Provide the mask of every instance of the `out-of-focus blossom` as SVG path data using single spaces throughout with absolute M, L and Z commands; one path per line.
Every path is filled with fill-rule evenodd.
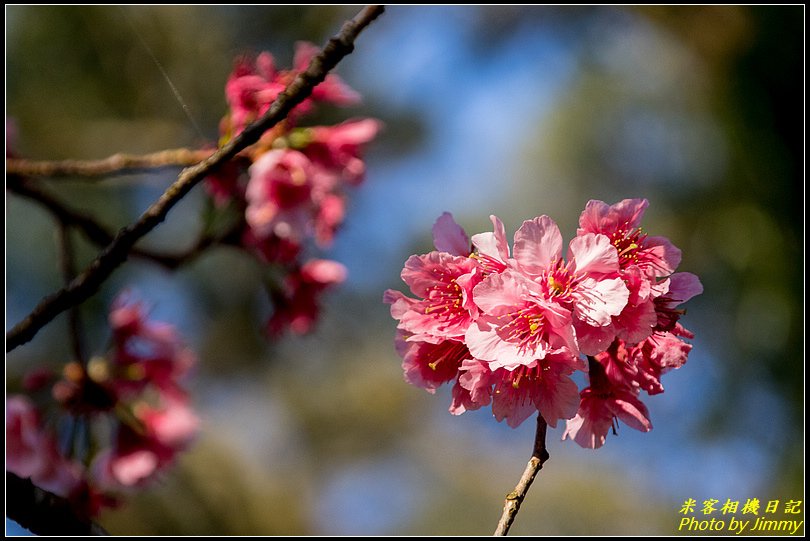
M 257 236 L 266 237 L 273 235 L 299 242 L 308 235 L 312 228 L 312 220 L 317 210 L 313 192 L 317 192 L 319 188 L 318 183 L 324 181 L 324 174 L 316 169 L 307 157 L 297 150 L 272 150 L 262 155 L 250 168 L 250 179 L 246 193 L 247 207 L 245 215 L 249 226 Z
M 271 292 L 274 307 L 274 311 L 267 324 L 268 334 L 277 336 L 288 329 L 297 334 L 303 334 L 308 333 L 317 320 L 320 310 L 319 298 L 322 292 L 329 287 L 344 282 L 346 275 L 346 270 L 344 266 L 334 261 L 320 259 L 308 261 L 299 270 L 291 272 L 285 279 L 280 290 Z
M 177 453 L 185 449 L 199 429 L 199 420 L 190 406 L 182 381 L 194 362 L 193 354 L 183 343 L 173 327 L 165 323 L 150 320 L 146 308 L 128 292 L 114 300 L 108 319 L 112 331 L 111 350 L 103 356 L 92 357 L 86 364 L 73 361 L 65 365 L 60 375 L 37 369 L 26 378 L 30 389 L 39 391 L 48 385 L 58 408 L 40 409 L 30 399 L 20 396 L 8 397 L 6 415 L 7 467 L 10 471 L 57 495 L 69 498 L 79 512 L 92 516 L 104 507 L 117 504 L 119 491 L 144 485 L 173 463 Z
M 46 437 L 40 428 L 39 416 L 34 406 L 29 399 L 23 396 L 9 396 L 6 401 L 6 469 L 23 478 L 29 478 L 44 470 L 49 458 L 47 450 L 49 445 Z
M 226 82 L 225 93 L 230 110 L 226 125 L 222 129 L 233 135 L 240 133 L 246 126 L 264 114 L 279 95 L 298 74 L 306 69 L 310 61 L 320 50 L 309 42 L 297 42 L 293 70 L 277 70 L 272 54 L 265 52 L 261 53 L 252 61 L 248 56 L 237 59 L 233 72 Z M 312 109 L 312 101 L 332 103 L 338 105 L 350 105 L 359 101 L 359 95 L 347 86 L 337 75 L 329 74 L 324 81 L 315 87 L 310 98 L 308 98 L 293 111 L 290 121 Z
M 341 171 L 343 177 L 349 184 L 358 185 L 364 178 L 366 168 L 362 156 L 363 148 L 375 138 L 381 128 L 381 123 L 373 118 L 346 121 L 335 126 L 317 126 L 308 129 L 308 144 L 304 147 L 304 151 L 313 162 L 317 163 L 327 170 Z
M 382 126 L 379 121 L 367 118 L 354 119 L 332 126 L 307 126 L 303 120 L 319 104 L 345 106 L 357 103 L 361 97 L 334 74 L 330 74 L 313 89 L 311 95 L 291 111 L 286 119 L 264 133 L 258 141 L 206 179 L 207 191 L 214 202 L 215 212 L 228 212 L 232 229 L 222 242 L 241 245 L 269 267 L 267 286 L 275 306 L 266 326 L 270 335 L 276 336 L 288 329 L 295 333 L 307 332 L 313 328 L 318 313 L 319 295 L 338 279 L 323 283 L 301 275 L 301 270 L 306 264 L 302 259 L 311 243 L 322 249 L 330 246 L 346 217 L 348 189 L 361 184 L 367 171 L 363 156 L 364 147 L 375 138 Z M 320 50 L 311 43 L 298 42 L 292 69 L 278 69 L 272 54 L 265 52 L 255 57 L 242 57 L 237 60 L 225 88 L 228 111 L 220 124 L 220 144 L 223 145 L 268 111 L 272 104 L 295 77 L 306 69 Z M 239 213 L 235 224 L 232 218 L 234 213 Z

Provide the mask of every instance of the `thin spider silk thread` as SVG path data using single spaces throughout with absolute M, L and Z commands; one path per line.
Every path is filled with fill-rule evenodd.
M 127 12 L 124 7 L 119 7 L 126 21 L 160 72 L 166 82 L 169 86 L 175 98 L 178 102 L 186 116 L 201 139 L 206 139 L 200 127 L 193 116 L 188 105 L 171 79 L 161 63 L 156 56 L 153 51 L 149 46 L 142 34 L 138 29 Z

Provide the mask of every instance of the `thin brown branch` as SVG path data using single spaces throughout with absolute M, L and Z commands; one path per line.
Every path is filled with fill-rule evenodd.
M 91 217 L 80 212 L 72 209 L 41 188 L 26 180 L 9 174 L 7 178 L 6 187 L 9 191 L 38 203 L 50 212 L 59 222 L 79 228 L 88 239 L 97 244 L 105 246 L 111 242 L 114 237 L 108 230 Z
M 28 479 L 23 479 L 12 473 L 6 472 L 6 512 L 8 517 L 33 533 L 40 535 L 109 535 L 102 527 L 86 518 L 76 513 L 74 506 L 67 500 L 44 490 L 36 486 Z
M 6 174 L 28 177 L 43 177 L 56 178 L 75 177 L 99 180 L 105 177 L 140 173 L 168 168 L 185 167 L 194 165 L 206 159 L 214 153 L 214 149 L 196 150 L 181 148 L 161 151 L 144 155 L 135 155 L 119 153 L 100 160 L 80 160 L 40 161 L 12 158 L 6 158 Z
M 16 194 L 38 203 L 50 212 L 62 223 L 79 229 L 87 239 L 103 248 L 112 242 L 115 237 L 110 231 L 92 217 L 73 209 L 30 181 L 10 175 L 7 179 L 7 189 Z M 165 253 L 134 247 L 130 250 L 129 255 L 144 259 L 160 265 L 168 269 L 173 270 L 196 259 L 207 248 L 215 244 L 225 243 L 234 231 L 227 231 L 216 238 L 206 235 L 200 236 L 194 245 L 182 253 Z
M 538 411 L 537 426 L 532 456 L 529 461 L 515 489 L 506 496 L 502 515 L 493 536 L 505 536 L 508 532 L 532 483 L 545 462 L 550 458 L 546 448 L 546 437 L 547 425 L 541 414 Z
M 121 263 L 125 261 L 135 243 L 165 219 L 170 209 L 204 178 L 248 146 L 258 141 L 262 134 L 284 119 L 294 107 L 304 101 L 340 60 L 353 51 L 355 40 L 362 30 L 384 11 L 383 6 L 367 6 L 353 19 L 345 23 L 339 33 L 328 41 L 321 53 L 314 57 L 305 71 L 297 76 L 277 98 L 266 114 L 201 163 L 184 169 L 175 181 L 154 204 L 149 207 L 136 222 L 122 229 L 113 240 L 82 273 L 73 280 L 70 285 L 46 297 L 22 320 L 6 333 L 6 352 L 10 351 L 32 339 L 41 328 L 62 312 L 90 297 Z
M 66 285 L 75 277 L 76 273 L 74 254 L 75 253 L 68 224 L 60 220 L 57 230 L 59 249 L 59 262 L 63 280 Z M 69 339 L 74 359 L 84 367 L 86 364 L 86 359 L 83 352 L 82 333 L 82 328 L 78 306 L 72 306 L 68 312 L 68 329 Z

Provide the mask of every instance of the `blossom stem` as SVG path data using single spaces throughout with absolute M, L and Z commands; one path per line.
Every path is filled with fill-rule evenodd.
M 174 183 L 133 223 L 119 231 L 115 237 L 98 255 L 87 268 L 66 286 L 42 299 L 36 307 L 6 334 L 6 351 L 9 352 L 32 339 L 39 330 L 61 313 L 79 304 L 94 294 L 115 269 L 125 261 L 136 243 L 165 219 L 169 211 L 197 184 L 245 148 L 259 140 L 262 134 L 286 118 L 290 111 L 311 95 L 312 91 L 342 59 L 353 51 L 355 38 L 385 10 L 383 6 L 367 6 L 353 19 L 345 23 L 338 34 L 329 40 L 321 52 L 312 59 L 308 68 L 297 76 L 278 97 L 263 116 L 199 164 L 183 169 Z
M 175 167 L 186 167 L 195 165 L 209 157 L 214 153 L 214 149 L 202 150 L 195 150 L 184 148 L 164 150 L 144 155 L 135 155 L 119 153 L 100 160 L 78 160 L 40 161 L 12 158 L 6 158 L 6 174 L 14 176 L 58 178 L 82 178 L 95 181 L 100 180 L 106 177 L 140 173 Z
M 547 423 L 538 411 L 536 433 L 532 455 L 515 489 L 507 495 L 505 499 L 503 512 L 493 536 L 506 536 L 530 487 L 539 471 L 550 457 L 546 448 L 546 439 Z

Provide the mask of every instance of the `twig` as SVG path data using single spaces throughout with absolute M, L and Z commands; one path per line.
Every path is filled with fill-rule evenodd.
M 22 178 L 8 174 L 6 187 L 9 191 L 34 201 L 46 208 L 59 222 L 79 228 L 89 240 L 105 247 L 115 237 L 93 218 L 70 208 L 45 191 Z
M 98 160 L 35 161 L 31 160 L 11 158 L 6 158 L 6 174 L 11 175 L 16 175 L 28 177 L 49 177 L 53 178 L 76 177 L 85 177 L 89 179 L 98 180 L 102 177 L 133 174 L 173 167 L 185 167 L 194 165 L 209 157 L 214 153 L 214 149 L 202 150 L 180 149 L 165 150 L 145 155 L 118 154 Z
M 109 535 L 102 527 L 76 513 L 73 505 L 67 500 L 45 491 L 34 485 L 30 480 L 21 478 L 12 473 L 6 472 L 6 512 L 8 517 L 32 532 L 39 535 Z
M 73 245 L 68 224 L 60 220 L 57 229 L 59 249 L 59 262 L 64 283 L 69 284 L 76 274 Z M 68 312 L 68 327 L 69 339 L 75 361 L 86 367 L 86 360 L 83 352 L 82 339 L 82 329 L 78 306 L 72 306 Z
M 81 231 L 88 240 L 102 247 L 106 246 L 113 241 L 114 235 L 107 229 L 92 217 L 75 210 L 63 203 L 41 188 L 26 180 L 10 175 L 7 179 L 7 189 L 18 195 L 25 197 L 41 205 L 54 215 L 62 223 L 75 227 Z M 149 260 L 166 268 L 172 270 L 192 261 L 197 257 L 202 254 L 205 249 L 215 244 L 225 243 L 235 231 L 228 231 L 217 237 L 201 235 L 192 247 L 181 253 L 164 253 L 133 247 L 130 251 L 129 255 Z
M 532 455 L 515 489 L 506 496 L 503 512 L 493 536 L 506 536 L 533 481 L 545 462 L 550 458 L 546 448 L 546 437 L 547 425 L 541 414 L 538 411 L 537 422 L 537 427 Z
M 166 218 L 170 209 L 204 178 L 243 149 L 259 140 L 262 134 L 285 118 L 292 109 L 307 98 L 315 86 L 324 80 L 327 74 L 340 60 L 353 51 L 353 44 L 359 33 L 384 11 L 383 6 L 367 6 L 353 19 L 345 23 L 339 33 L 328 41 L 322 52 L 312 59 L 306 71 L 298 75 L 278 97 L 264 116 L 254 123 L 201 163 L 184 169 L 175 181 L 154 204 L 149 207 L 136 222 L 122 229 L 113 240 L 96 258 L 89 266 L 66 287 L 42 299 L 38 305 L 6 334 L 6 352 L 10 351 L 32 339 L 40 329 L 63 311 L 85 300 L 97 291 L 101 284 L 127 257 L 134 244 Z

